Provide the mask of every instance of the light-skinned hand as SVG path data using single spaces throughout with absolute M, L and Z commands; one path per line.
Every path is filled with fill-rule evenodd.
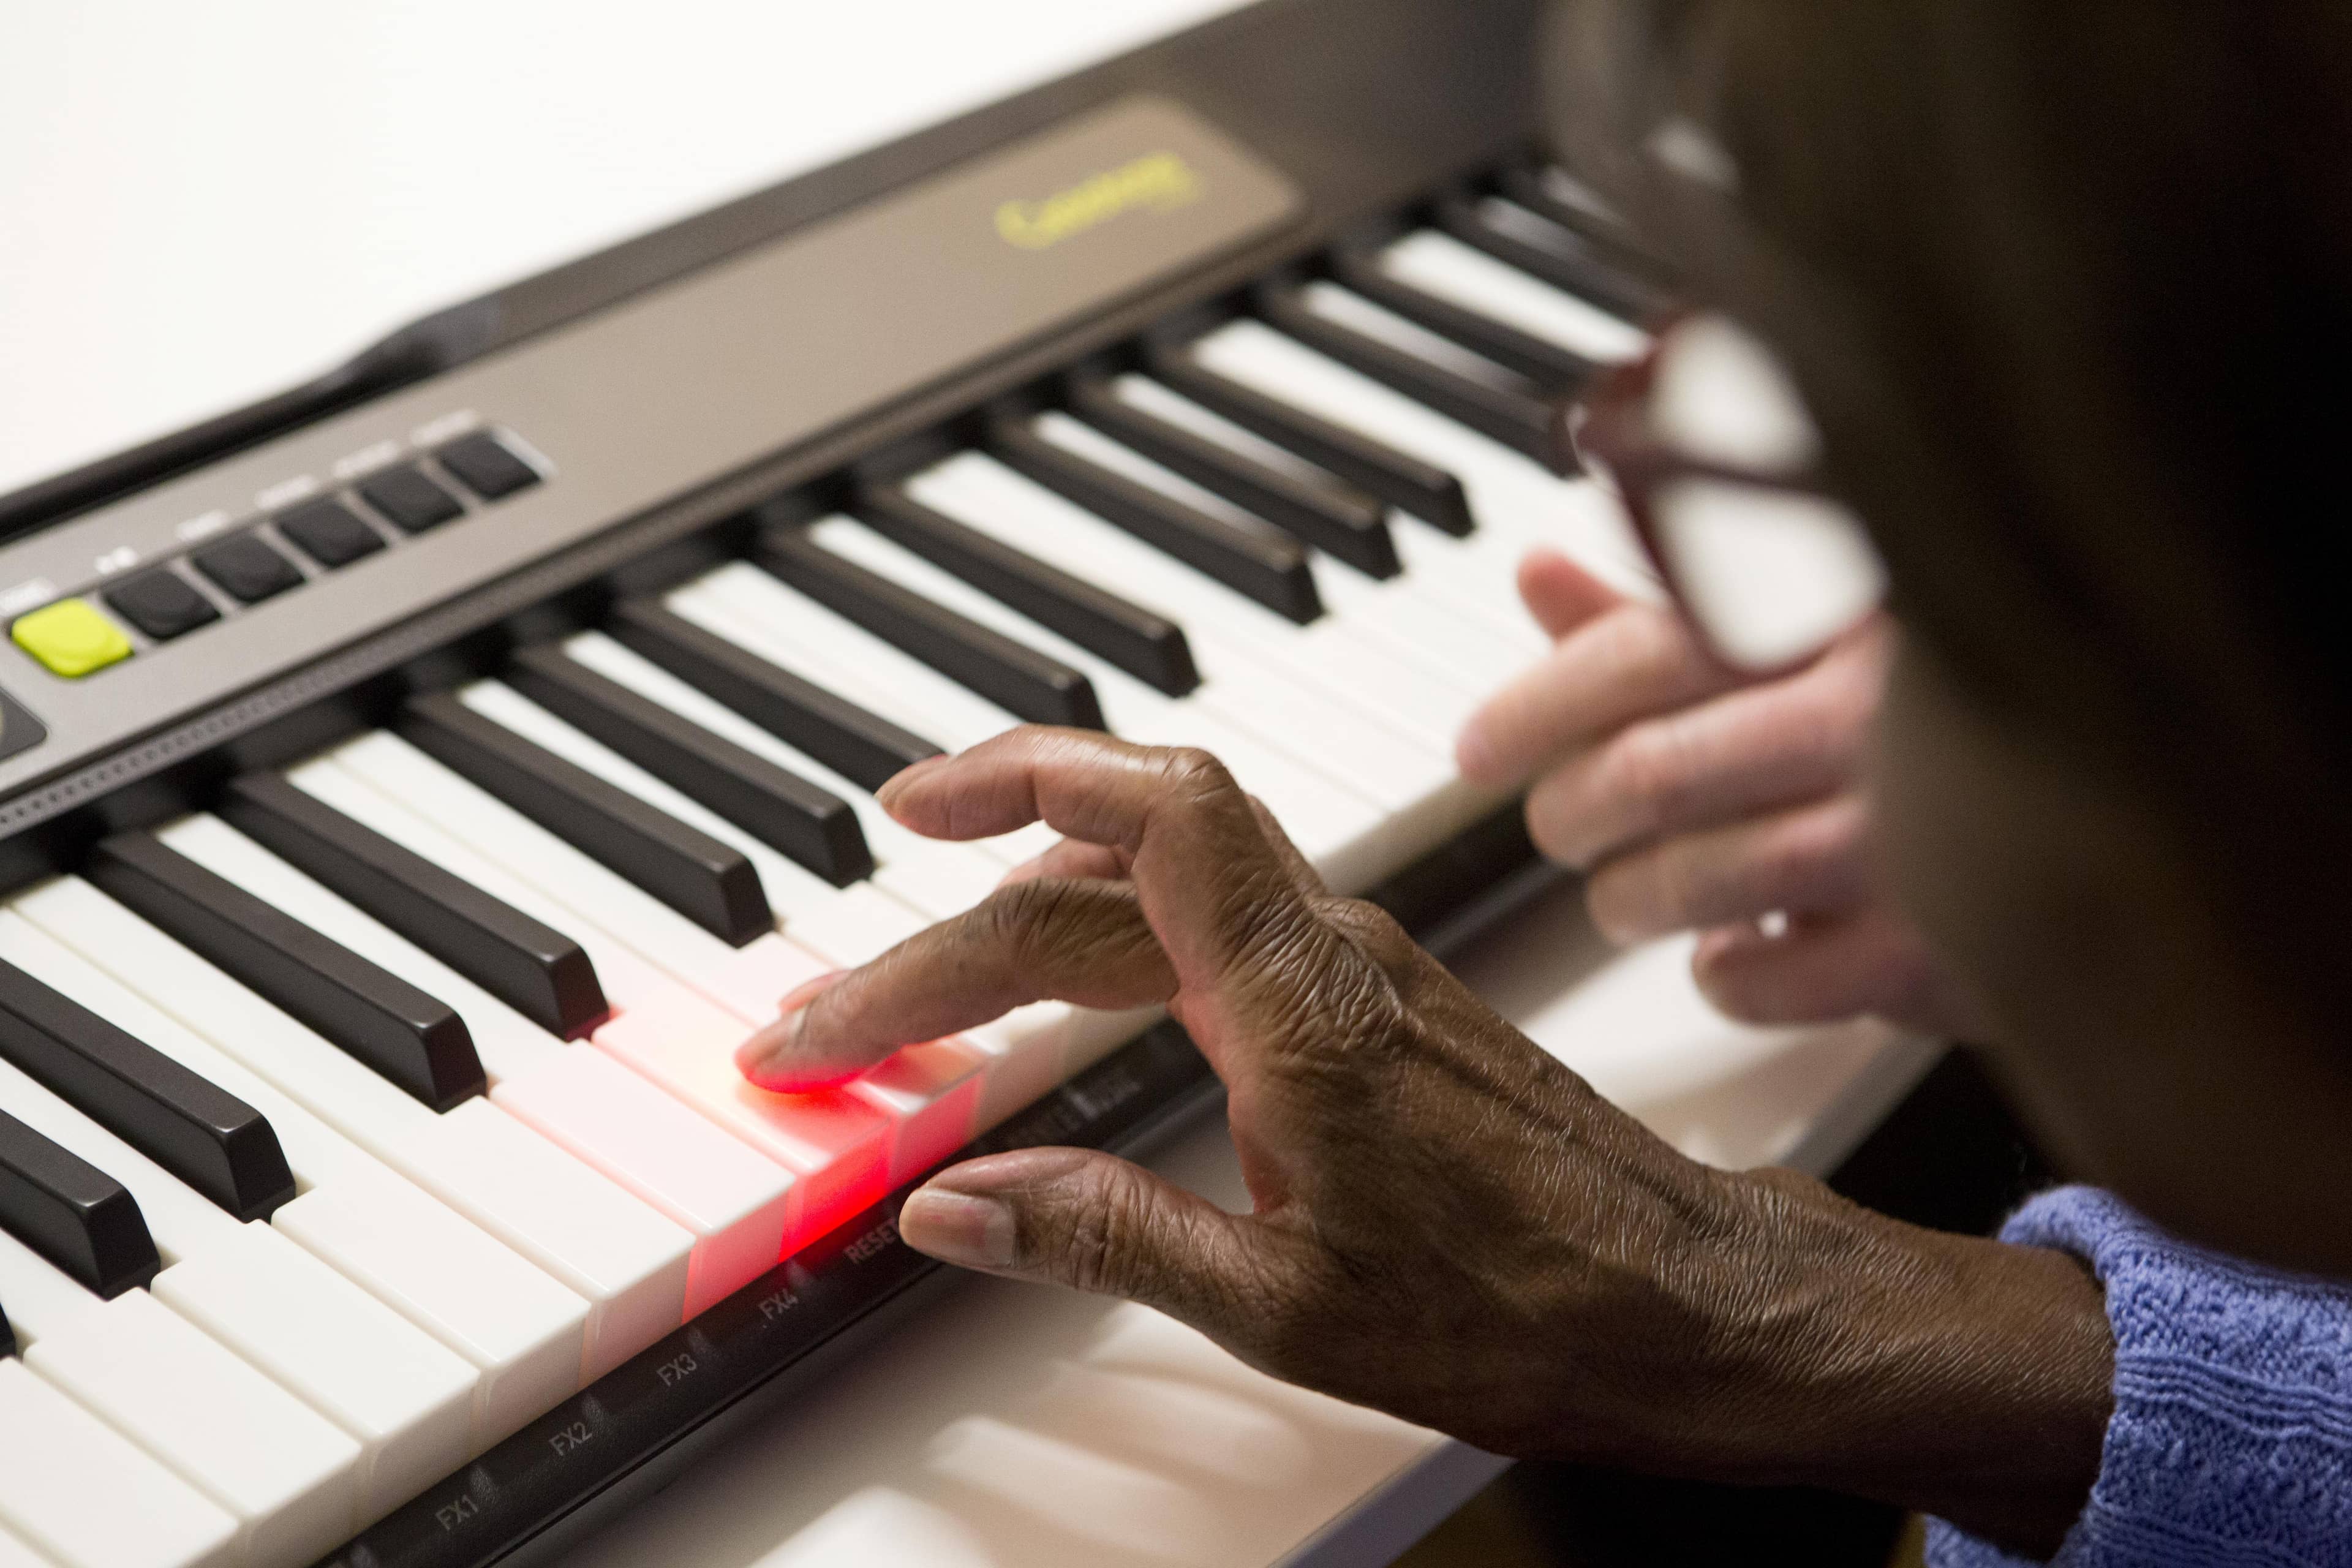
M 1624 597 L 1557 552 L 1535 552 L 1520 568 L 1520 594 L 1555 646 L 1551 655 L 1486 703 L 1459 738 L 1458 763 L 1471 781 L 1499 789 L 1527 788 L 1530 835 L 1546 856 L 1585 873 L 1593 921 L 1611 940 L 1628 944 L 1691 930 L 1703 933 L 1693 967 L 1701 989 L 1729 1016 L 1763 1026 L 1822 1022 L 1872 1014 L 1929 1031 L 1982 1037 L 1983 1019 L 1936 963 L 1918 933 L 1881 892 L 1872 865 L 1865 764 L 1868 737 L 1895 651 L 1896 628 L 1882 616 L 1855 628 L 1803 669 L 1770 679 L 1744 679 L 1711 657 L 1674 611 Z

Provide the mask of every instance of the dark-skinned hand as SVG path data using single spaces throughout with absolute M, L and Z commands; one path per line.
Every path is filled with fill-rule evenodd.
M 1046 821 L 1066 841 L 976 910 L 919 935 L 867 966 L 808 989 L 740 1058 L 754 1082 L 780 1091 L 839 1081 L 888 1055 L 1048 997 L 1099 1009 L 1163 1004 L 1196 1041 L 1229 1089 L 1230 1121 L 1254 1212 L 1233 1215 L 1132 1164 L 1099 1152 L 1046 1149 L 1003 1154 L 948 1170 L 908 1199 L 899 1229 L 911 1246 L 965 1268 L 1135 1299 L 1170 1313 L 1270 1374 L 1434 1427 L 1487 1449 L 1701 1478 L 1828 1485 L 1924 1509 L 2023 1548 L 2053 1547 L 2096 1473 L 2112 1357 L 2097 1287 L 2067 1258 L 1901 1227 L 1788 1173 L 1725 1173 L 1682 1158 L 1496 1016 L 1374 907 L 1329 896 L 1267 816 L 1205 754 L 1138 748 L 1095 733 L 1029 729 L 908 771 L 881 792 L 893 816 L 929 837 L 971 841 Z

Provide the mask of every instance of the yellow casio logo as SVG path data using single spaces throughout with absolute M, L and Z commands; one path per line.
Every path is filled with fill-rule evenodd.
M 997 232 L 1007 243 L 1023 249 L 1044 250 L 1136 210 L 1167 211 L 1191 204 L 1201 196 L 1202 181 L 1180 155 L 1165 152 L 1144 156 L 1039 202 L 1008 201 L 996 209 Z

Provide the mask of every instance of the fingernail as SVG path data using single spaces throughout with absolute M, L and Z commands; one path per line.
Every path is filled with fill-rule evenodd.
M 945 1262 L 970 1268 L 998 1270 L 1012 1269 L 1016 1259 L 1014 1218 L 1011 1207 L 1000 1200 L 927 1186 L 910 1195 L 901 1209 L 898 1224 L 899 1235 L 912 1248 Z
M 836 970 L 804 982 L 779 1001 L 779 1012 L 782 1015 L 791 1015 L 802 1012 L 820 996 L 845 978 L 848 970 Z
M 775 1074 L 775 1069 L 796 1058 L 810 1004 L 838 982 L 846 972 L 837 972 L 813 979 L 793 990 L 780 1002 L 780 1018 L 759 1030 L 738 1048 L 734 1059 L 740 1074 L 756 1084 Z
M 935 755 L 909 765 L 883 784 L 876 792 L 876 799 L 889 811 L 895 799 L 917 776 L 945 763 L 950 759 L 944 755 Z

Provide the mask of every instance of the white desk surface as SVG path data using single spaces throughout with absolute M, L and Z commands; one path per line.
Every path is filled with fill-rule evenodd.
M 1241 0 L 669 0 L 658 8 L 592 0 L 231 0 L 0 7 L 0 491 L 302 380 L 409 318 L 1223 12 Z M 588 1542 L 572 1560 L 589 1568 L 659 1563 L 940 1568 L 1383 1563 L 1496 1472 L 1498 1462 L 1399 1423 L 1273 1384 L 1145 1310 L 974 1279 L 885 1344 Z M 1558 893 L 1461 965 L 1472 982 L 1536 1037 L 1691 1154 L 1732 1165 L 1785 1158 L 1857 1082 L 1896 1087 L 1917 1057 L 1872 1029 L 1759 1035 L 1715 1018 L 1689 988 L 1679 944 L 1604 962 L 1571 897 Z M 1228 1204 L 1242 1199 L 1229 1144 L 1214 1123 L 1166 1149 L 1160 1168 Z

